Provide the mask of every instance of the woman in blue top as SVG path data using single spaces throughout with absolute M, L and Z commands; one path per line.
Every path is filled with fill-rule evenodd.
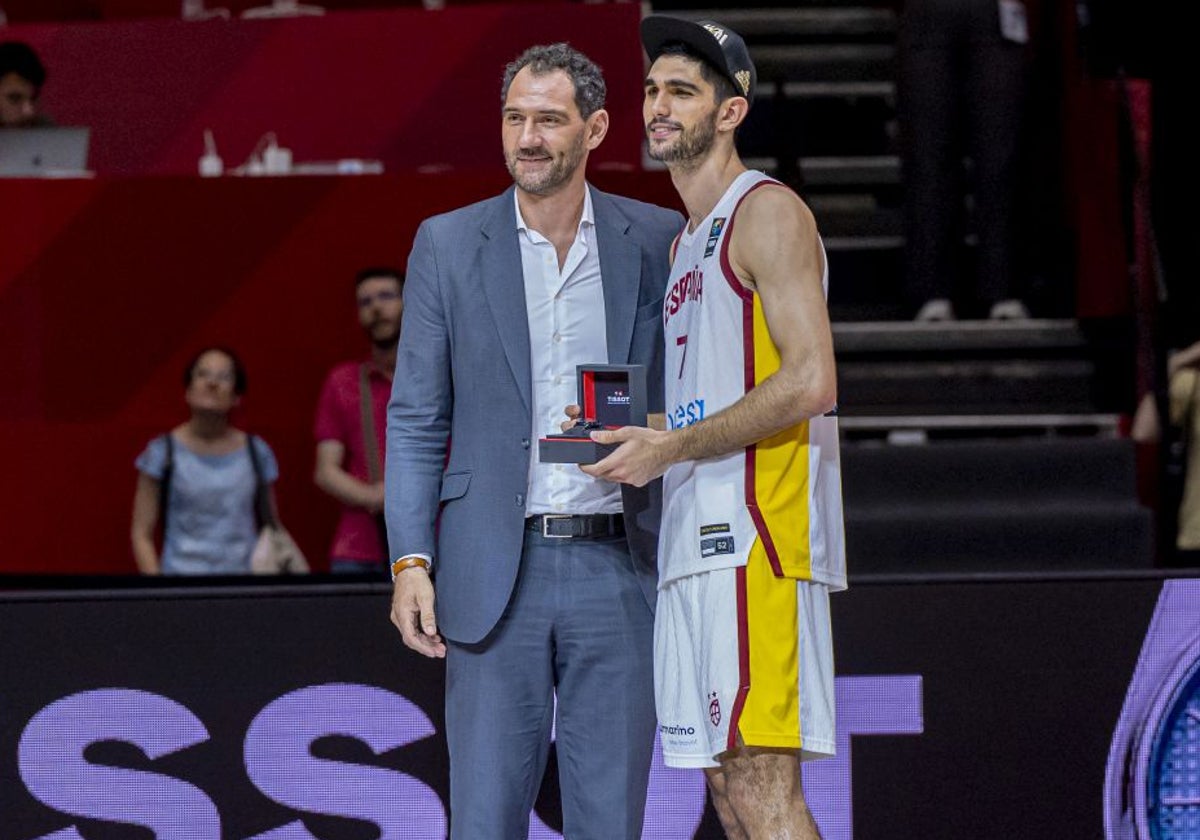
M 267 443 L 230 425 L 230 415 L 246 390 L 246 375 L 243 365 L 231 350 L 213 347 L 199 352 L 184 371 L 185 399 L 191 413 L 189 420 L 150 442 L 134 463 L 139 471 L 131 527 L 132 550 L 140 573 L 150 575 L 249 574 L 251 554 L 258 536 L 259 525 L 255 510 L 256 469 L 248 446 L 253 446 L 263 481 L 267 484 L 271 511 L 277 521 L 273 485 L 279 474 L 275 457 Z M 160 557 L 153 537 L 165 503 L 163 551 Z M 165 500 L 162 483 L 170 463 Z

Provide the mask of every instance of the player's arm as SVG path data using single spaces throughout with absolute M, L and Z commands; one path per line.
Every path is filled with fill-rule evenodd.
M 384 496 L 383 482 L 373 484 L 359 480 L 346 471 L 343 466 L 345 457 L 345 446 L 340 440 L 322 440 L 317 444 L 314 477 L 314 483 L 322 490 L 344 504 L 364 509 L 373 514 L 380 512 L 383 508 Z
M 822 282 L 824 268 L 815 223 L 809 210 L 792 192 L 770 186 L 751 193 L 741 206 L 730 244 L 730 263 L 739 278 L 759 294 L 772 341 L 781 355 L 780 369 L 726 409 L 695 424 L 665 433 L 639 427 L 592 434 L 598 441 L 626 443 L 607 458 L 583 470 L 604 479 L 642 485 L 662 474 L 671 463 L 724 455 L 771 436 L 810 417 L 826 413 L 836 405 L 836 379 L 832 341 Z

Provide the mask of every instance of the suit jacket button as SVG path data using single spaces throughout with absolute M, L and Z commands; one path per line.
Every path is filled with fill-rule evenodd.
M 524 496 L 521 494 L 517 494 L 515 497 L 515 502 L 516 506 L 520 507 L 524 507 Z

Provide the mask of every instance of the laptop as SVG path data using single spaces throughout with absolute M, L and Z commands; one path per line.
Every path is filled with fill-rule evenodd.
M 0 128 L 0 177 L 67 177 L 88 175 L 87 160 L 90 135 L 90 129 L 85 127 Z

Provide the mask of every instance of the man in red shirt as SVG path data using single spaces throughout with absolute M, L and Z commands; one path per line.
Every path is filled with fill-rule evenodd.
M 383 479 L 383 455 L 385 447 L 386 408 L 390 395 L 403 307 L 403 274 L 393 268 L 367 268 L 355 275 L 358 318 L 371 343 L 371 355 L 365 360 L 342 363 L 333 368 L 325 381 L 317 407 L 315 423 L 316 461 L 314 480 L 317 486 L 344 505 L 329 552 L 332 573 L 386 574 L 388 553 L 381 515 L 384 500 Z

